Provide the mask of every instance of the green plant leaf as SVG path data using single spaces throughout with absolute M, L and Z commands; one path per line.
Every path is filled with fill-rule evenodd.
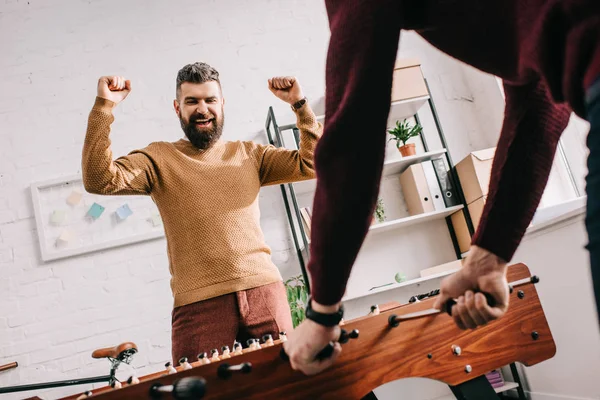
M 289 286 L 286 287 L 288 303 L 293 303 L 293 297 L 294 293 L 293 292 L 293 288 Z

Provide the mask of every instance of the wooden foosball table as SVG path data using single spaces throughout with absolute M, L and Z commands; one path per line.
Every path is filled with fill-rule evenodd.
M 269 340 L 245 349 L 210 357 L 202 356 L 197 361 L 189 362 L 185 360 L 177 367 L 169 366 L 165 370 L 124 382 L 67 397 L 62 400 L 70 400 L 90 398 L 102 400 L 135 399 L 291 399 L 362 399 L 374 389 L 388 382 L 409 377 L 422 377 L 437 380 L 449 385 L 458 399 L 491 399 L 498 398 L 483 374 L 514 362 L 530 366 L 553 357 L 556 347 L 534 285 L 538 281 L 524 264 L 516 264 L 508 268 L 508 281 L 511 285 L 510 307 L 504 317 L 474 330 L 461 331 L 447 314 L 438 312 L 416 317 L 409 317 L 431 308 L 435 298 L 427 298 L 419 302 L 392 307 L 343 323 L 342 354 L 332 367 L 315 376 L 308 376 L 293 370 L 282 355 L 282 340 Z

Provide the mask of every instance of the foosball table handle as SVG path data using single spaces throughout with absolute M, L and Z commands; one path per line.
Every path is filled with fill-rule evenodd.
M 342 344 L 346 343 L 351 339 L 356 339 L 359 335 L 359 331 L 356 329 L 352 330 L 349 334 L 345 329 L 341 329 L 340 337 L 338 341 Z M 329 341 L 328 345 L 319 352 L 316 357 L 317 360 L 323 360 L 329 358 L 333 354 L 334 348 L 334 343 Z M 282 346 L 280 352 L 280 356 L 285 362 L 289 361 L 289 357 Z
M 496 303 L 495 299 L 488 293 L 475 291 L 475 293 L 481 293 L 485 296 L 487 303 L 490 307 L 495 307 Z M 457 304 L 455 300 L 454 299 L 450 299 L 446 302 L 445 309 L 448 315 L 452 316 L 452 307 Z

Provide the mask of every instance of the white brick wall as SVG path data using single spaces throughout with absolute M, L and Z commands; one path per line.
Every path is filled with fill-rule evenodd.
M 91 350 L 131 340 L 141 347 L 134 364 L 142 374 L 159 371 L 170 357 L 170 321 L 171 301 L 164 239 L 49 263 L 41 262 L 29 189 L 30 182 L 79 172 L 81 151 L 88 113 L 95 97 L 97 77 L 106 74 L 123 74 L 132 80 L 133 92 L 117 109 L 112 138 L 114 155 L 121 155 L 155 140 L 177 140 L 182 134 L 172 108 L 176 72 L 186 63 L 202 60 L 219 69 L 226 99 L 226 139 L 267 141 L 263 130 L 267 109 L 272 104 L 278 114 L 288 112 L 288 107 L 272 96 L 265 84 L 271 75 L 296 74 L 310 100 L 323 96 L 325 57 L 329 32 L 322 0 L 288 1 L 253 0 L 145 1 L 0 0 L 0 192 L 0 364 L 19 361 L 19 368 L 0 374 L 0 386 L 108 373 L 108 362 L 91 360 Z M 465 83 L 465 74 L 478 77 L 478 90 L 493 94 L 493 78 L 465 69 L 463 65 L 438 52 L 412 33 L 402 37 L 402 56 L 421 58 L 455 160 L 490 141 L 477 138 L 487 114 L 500 112 L 479 106 L 480 100 Z M 276 263 L 286 276 L 299 271 L 278 187 L 270 187 L 261 194 L 263 226 Z M 84 386 L 52 390 L 42 395 L 51 398 L 84 390 Z

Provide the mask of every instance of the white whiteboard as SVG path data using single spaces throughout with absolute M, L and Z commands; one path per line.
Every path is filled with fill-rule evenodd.
M 103 196 L 86 193 L 80 176 L 71 176 L 32 184 L 31 189 L 42 260 L 49 261 L 162 237 L 164 236 L 164 230 L 157 207 L 149 196 Z M 89 210 L 95 203 L 104 208 L 102 214 L 96 218 L 90 217 Z M 122 207 L 129 208 L 132 214 L 120 213 L 126 218 L 120 219 L 117 210 Z

